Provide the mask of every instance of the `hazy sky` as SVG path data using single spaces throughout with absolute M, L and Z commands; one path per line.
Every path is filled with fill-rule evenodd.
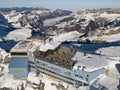
M 120 0 L 0 0 L 0 7 L 8 7 L 23 6 L 32 7 L 32 6 L 36 7 L 37 6 L 43 6 L 50 9 L 54 9 L 58 8 L 65 9 L 74 10 L 89 8 L 110 8 L 108 7 L 113 8 L 111 7 L 119 8 L 120 6 Z

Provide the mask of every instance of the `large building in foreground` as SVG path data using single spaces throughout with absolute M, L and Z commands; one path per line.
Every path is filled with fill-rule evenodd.
M 28 51 L 29 55 L 30 56 L 27 56 L 32 58 L 29 58 L 30 63 L 29 63 L 31 67 L 35 68 L 36 76 L 39 73 L 44 73 L 60 79 L 75 85 L 84 85 L 91 84 L 89 83 L 100 75 L 104 73 L 105 73 L 106 67 L 107 65 L 108 67 L 108 60 L 103 56 L 93 54 L 89 54 L 81 52 L 69 47 L 67 47 L 63 45 L 59 42 L 54 41 L 54 40 L 55 39 L 51 40 L 45 44 L 40 46 L 39 49 L 38 49 L 33 52 Z M 31 57 L 32 55 L 33 57 Z
M 39 40 L 35 42 L 33 42 L 23 41 L 19 43 L 11 50 L 11 54 L 12 56 L 11 60 L 14 59 L 19 60 L 17 59 L 25 60 L 23 59 L 29 60 L 29 66 L 30 70 L 35 72 L 37 76 L 40 73 L 44 73 L 49 75 L 60 79 L 75 85 L 86 85 L 88 84 L 100 75 L 104 73 L 105 73 L 105 69 L 108 64 L 108 60 L 103 56 L 90 54 L 83 53 L 76 50 L 72 48 L 68 47 L 65 46 L 61 44 L 63 42 L 59 40 L 62 40 L 67 38 L 71 35 L 66 34 L 65 34 L 62 36 L 53 38 L 49 38 L 44 42 L 40 42 Z M 71 36 L 71 39 L 73 39 L 72 35 L 74 35 L 75 38 L 78 35 L 72 33 Z M 70 40 L 69 38 L 68 40 Z
M 34 61 L 36 72 L 37 73 L 41 72 L 52 76 L 63 80 L 75 85 L 77 84 L 80 85 L 84 85 L 89 84 L 89 83 L 100 75 L 104 73 L 105 73 L 105 68 L 108 64 L 107 59 L 105 57 L 91 54 L 87 54 L 74 50 L 74 49 L 59 45 L 56 49 L 52 50 L 49 50 L 45 52 L 41 51 L 36 51 L 34 54 Z

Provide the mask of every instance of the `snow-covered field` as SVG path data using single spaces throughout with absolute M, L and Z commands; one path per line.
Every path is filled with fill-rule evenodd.
M 7 88 L 12 88 L 13 90 L 17 90 L 18 87 L 21 88 L 22 84 L 25 89 L 26 90 L 38 90 L 33 88 L 38 87 L 39 84 L 44 85 L 40 88 L 45 88 L 42 90 L 88 90 L 86 89 L 90 88 L 90 90 L 98 90 L 98 88 L 105 88 L 109 90 L 119 90 L 119 85 L 120 71 L 119 67 L 116 65 L 119 65 L 120 67 L 120 62 L 116 61 L 111 61 L 110 59 L 109 63 L 109 67 L 108 65 L 109 70 L 107 75 L 101 75 L 101 77 L 100 77 L 93 82 L 90 87 L 82 87 L 84 86 L 77 88 L 74 87 L 74 86 L 60 80 L 54 78 L 50 76 L 43 74 L 42 73 L 37 76 L 34 74 L 36 73 L 30 72 L 27 79 L 13 79 L 13 77 L 9 74 L 8 73 L 8 64 L 0 64 L 0 68 L 3 67 L 4 67 L 4 69 L 0 74 L 3 73 L 3 76 L 0 76 L 0 88 L 6 87 Z

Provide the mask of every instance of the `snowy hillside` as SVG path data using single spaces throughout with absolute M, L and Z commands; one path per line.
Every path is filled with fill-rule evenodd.
M 28 37 L 31 37 L 31 31 L 33 30 L 25 28 L 20 28 L 22 29 L 18 29 L 10 32 L 6 37 L 7 40 L 12 40 L 16 41 L 27 40 Z
M 49 28 L 48 29 L 49 32 L 55 31 L 59 33 L 62 31 L 65 32 L 67 32 L 75 30 L 79 31 L 81 33 L 85 33 L 86 36 L 101 36 L 105 34 L 111 33 L 111 31 L 113 31 L 120 27 L 120 13 L 114 13 L 116 12 L 112 13 L 112 10 L 108 12 L 106 9 L 103 11 L 100 9 L 97 10 L 97 8 L 94 12 L 94 9 L 90 9 L 92 10 L 86 10 L 80 11 L 72 16 L 70 16 L 61 20 L 54 25 L 56 26 L 52 27 L 52 26 Z M 117 32 L 119 33 L 118 30 Z
M 3 16 L 5 15 L 0 14 L 0 38 L 6 36 L 6 34 L 10 32 L 12 29 L 13 31 L 13 28 L 12 24 L 8 22 L 8 20 Z
M 47 9 L 37 9 L 35 8 L 31 9 L 31 11 L 28 9 L 30 8 L 24 9 L 23 10 L 21 13 L 19 10 L 20 9 L 22 10 L 22 8 L 16 8 L 13 9 L 11 8 L 10 12 L 3 12 L 4 15 L 7 20 L 8 18 L 8 22 L 12 23 L 13 26 L 16 27 L 20 28 L 22 25 L 22 27 L 29 26 L 31 29 L 31 27 L 36 29 L 40 29 L 43 28 L 43 22 L 41 21 L 48 19 L 59 17 L 70 15 L 72 12 L 70 11 L 58 9 L 54 11 L 51 11 Z M 2 12 L 4 9 L 4 7 L 2 11 L 2 7 L 1 10 Z

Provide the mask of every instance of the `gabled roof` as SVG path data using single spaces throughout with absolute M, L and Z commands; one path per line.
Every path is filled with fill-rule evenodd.
M 39 50 L 45 52 L 48 50 L 53 50 L 58 47 L 61 43 L 62 42 L 49 41 L 51 42 L 47 43 L 46 44 L 41 46 Z
M 30 41 L 21 41 L 17 43 L 10 51 L 11 52 L 27 52 L 31 46 L 32 42 Z

